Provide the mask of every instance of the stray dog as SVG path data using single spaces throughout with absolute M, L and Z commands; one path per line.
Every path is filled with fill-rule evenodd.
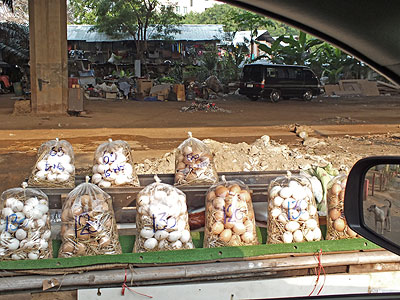
M 387 199 L 384 200 L 388 202 L 388 205 L 386 205 L 379 207 L 376 205 L 372 205 L 366 209 L 368 210 L 366 211 L 374 213 L 375 219 L 375 229 L 377 233 L 378 231 L 378 223 L 381 223 L 381 234 L 383 235 L 385 229 L 389 232 L 391 231 L 391 215 L 390 217 L 391 202 Z

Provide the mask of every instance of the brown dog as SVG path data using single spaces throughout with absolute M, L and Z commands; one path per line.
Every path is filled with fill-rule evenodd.
M 383 235 L 385 229 L 389 232 L 391 231 L 391 215 L 390 217 L 391 202 L 387 199 L 384 200 L 388 202 L 388 205 L 381 206 L 379 207 L 376 205 L 372 205 L 366 209 L 368 210 L 366 211 L 374 213 L 375 221 L 375 229 L 377 233 L 378 231 L 378 223 L 381 223 L 381 234 Z

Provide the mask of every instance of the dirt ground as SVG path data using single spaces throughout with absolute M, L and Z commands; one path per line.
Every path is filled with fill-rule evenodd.
M 216 105 L 231 112 L 180 112 L 181 108 L 191 103 L 185 102 L 91 101 L 86 101 L 85 106 L 86 113 L 81 116 L 38 116 L 32 115 L 16 116 L 12 114 L 14 102 L 9 96 L 0 96 L 0 190 L 18 185 L 27 177 L 34 163 L 37 150 L 44 141 L 57 137 L 67 139 L 73 146 L 76 157 L 76 166 L 79 174 L 87 174 L 91 167 L 94 152 L 97 146 L 109 138 L 126 140 L 134 151 L 134 158 L 138 173 L 173 173 L 174 150 L 187 136 L 187 131 L 191 131 L 195 137 L 206 141 L 214 153 L 218 171 L 275 170 L 305 168 L 313 164 L 323 165 L 330 161 L 337 168 L 350 168 L 361 156 L 399 154 L 400 138 L 400 97 L 377 97 L 329 98 L 321 97 L 308 102 L 300 100 L 288 100 L 275 103 L 264 101 L 253 102 L 241 96 L 230 95 L 215 101 Z M 297 123 L 308 136 L 305 140 L 292 131 Z

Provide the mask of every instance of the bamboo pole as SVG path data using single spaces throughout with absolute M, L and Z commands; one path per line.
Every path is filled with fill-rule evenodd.
M 133 282 L 145 285 L 151 285 L 161 281 L 165 282 L 174 283 L 189 279 L 197 279 L 198 281 L 231 277 L 239 278 L 243 275 L 251 273 L 255 276 L 262 274 L 273 274 L 279 271 L 313 268 L 318 266 L 317 259 L 313 256 L 305 256 L 301 257 L 295 257 L 260 260 L 245 261 L 225 262 L 172 266 L 160 266 L 136 268 L 131 272 L 128 268 L 127 273 L 127 283 Z M 79 274 L 72 274 L 60 275 L 52 277 L 41 275 L 34 275 L 0 278 L 0 292 L 8 292 L 22 290 L 33 290 L 42 289 L 43 281 L 55 278 L 60 282 L 61 288 L 70 288 L 100 286 L 121 285 L 125 279 L 125 269 L 120 269 L 116 270 L 96 271 L 90 271 Z M 328 254 L 322 255 L 322 265 L 325 267 L 331 266 L 354 265 L 377 263 L 400 263 L 400 257 L 387 251 L 372 251 L 370 252 L 364 252 L 340 254 Z

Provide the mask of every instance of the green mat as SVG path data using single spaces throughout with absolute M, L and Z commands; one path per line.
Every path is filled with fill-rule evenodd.
M 302 243 L 284 244 L 266 245 L 267 232 L 265 228 L 257 228 L 257 234 L 261 244 L 256 246 L 226 247 L 208 249 L 202 248 L 204 232 L 192 232 L 192 238 L 196 249 L 186 250 L 169 251 L 142 253 L 132 253 L 135 237 L 133 236 L 120 236 L 120 241 L 122 248 L 123 254 L 117 255 L 110 255 L 92 256 L 68 258 L 58 258 L 38 260 L 4 261 L 0 262 L 0 269 L 5 270 L 52 269 L 79 267 L 103 264 L 108 264 L 129 263 L 138 265 L 143 264 L 175 264 L 191 262 L 210 261 L 214 261 L 237 258 L 252 257 L 283 253 L 315 253 L 321 249 L 324 252 L 332 252 L 379 249 L 378 246 L 364 239 L 355 239 L 332 241 L 306 242 Z M 59 240 L 53 240 L 53 252 L 55 258 L 61 243 Z

